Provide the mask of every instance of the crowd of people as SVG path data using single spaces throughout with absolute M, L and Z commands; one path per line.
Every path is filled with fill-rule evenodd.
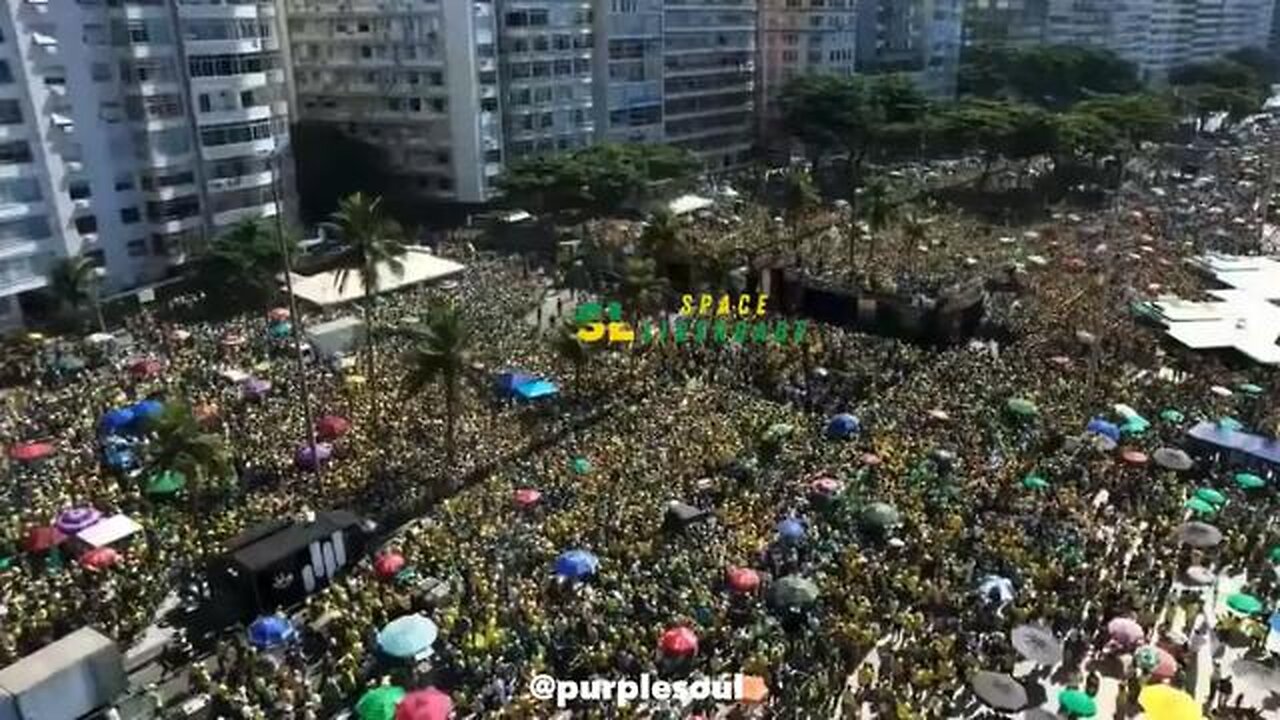
M 254 523 L 335 506 L 383 518 L 444 487 L 458 489 L 390 538 L 381 552 L 402 555 L 417 574 L 447 581 L 451 599 L 428 608 L 410 584 L 388 581 L 363 565 L 307 601 L 298 626 L 325 625 L 318 656 L 268 662 L 231 634 L 193 674 L 194 686 L 245 718 L 324 717 L 390 677 L 399 685 L 431 683 L 448 691 L 460 716 L 550 717 L 551 709 L 526 691 L 534 673 L 567 678 L 744 673 L 765 679 L 770 716 L 811 718 L 866 705 L 882 718 L 963 717 L 975 712 L 966 683 L 979 669 L 1011 674 L 1020 659 L 1008 632 L 1024 622 L 1047 626 L 1068 648 L 1056 682 L 1096 694 L 1096 659 L 1109 651 L 1108 621 L 1126 616 L 1183 663 L 1170 683 L 1193 688 L 1196 674 L 1188 636 L 1215 612 L 1175 590 L 1192 563 L 1235 578 L 1272 610 L 1280 594 L 1276 581 L 1275 477 L 1262 489 L 1240 489 L 1227 463 L 1199 456 L 1190 471 L 1170 471 L 1148 459 L 1161 447 L 1182 447 L 1191 423 L 1227 419 L 1273 435 L 1280 388 L 1262 368 L 1167 346 L 1129 313 L 1132 300 L 1170 291 L 1194 298 L 1200 283 L 1182 260 L 1205 250 L 1256 251 L 1267 166 L 1256 137 L 1197 150 L 1194 173 L 1152 159 L 1103 209 L 1058 212 L 1035 226 L 990 227 L 931 206 L 925 230 L 884 229 L 879 260 L 906 275 L 1011 272 L 1018 282 L 989 296 L 982 338 L 938 349 L 818 323 L 805 346 L 618 348 L 590 355 L 580 385 L 570 385 L 573 368 L 530 317 L 555 280 L 518 258 L 457 252 L 467 268 L 456 284 L 385 294 L 376 315 L 388 324 L 417 322 L 441 302 L 455 302 L 473 333 L 469 348 L 480 378 L 509 367 L 564 380 L 563 397 L 550 411 L 497 401 L 486 382 L 464 386 L 455 464 L 445 461 L 443 405 L 437 392 L 406 399 L 399 354 L 407 340 L 379 333 L 377 380 L 314 362 L 306 371 L 314 413 L 346 416 L 354 427 L 320 474 L 298 470 L 292 458 L 307 434 L 290 344 L 268 337 L 265 313 L 219 322 L 178 321 L 172 307 L 130 319 L 133 350 L 97 360 L 71 337 L 13 344 L 5 359 L 30 365 L 27 384 L 4 389 L 0 435 L 13 442 L 48 440 L 56 454 L 33 464 L 10 460 L 3 476 L 6 512 L 0 522 L 0 662 L 7 662 L 87 623 L 127 644 L 138 637 L 171 587 Z M 237 489 L 212 507 L 147 497 L 136 480 L 102 468 L 95 439 L 105 410 L 147 397 L 211 407 L 239 464 L 273 481 Z M 146 528 L 109 570 L 88 570 L 59 548 L 31 546 L 32 529 L 51 525 L 62 509 L 84 505 L 132 516 Z M 373 633 L 390 620 L 414 609 L 429 613 L 440 629 L 428 677 L 375 660 Z M 1195 549 L 1178 541 L 1187 501 L 1202 486 L 1226 497 L 1210 520 L 1225 536 L 1216 547 Z M 1084 428 L 1121 403 L 1151 421 L 1110 448 L 1094 444 Z M 595 554 L 600 566 L 587 578 L 557 576 L 556 557 L 575 548 Z M 223 376 L 232 367 L 273 383 L 266 398 L 248 398 Z M 697 653 L 681 658 L 659 647 L 665 630 L 692 629 Z M 799 254 L 830 269 L 848 256 L 842 243 L 824 252 L 818 235 Z M 772 593 L 787 577 L 809 580 L 815 595 L 783 604 Z M 1130 671 L 1117 715 L 1135 717 L 1142 678 Z M 652 703 L 647 712 L 678 717 L 717 710 L 704 700 L 687 709 Z M 685 525 L 667 520 L 670 500 L 708 512 Z M 161 361 L 155 377 L 132 376 L 127 362 L 143 354 Z M 832 438 L 827 422 L 838 412 L 857 418 L 849 438 Z M 763 582 L 755 591 L 727 581 L 730 568 L 749 569 Z M 77 373 L 56 372 L 57 359 L 75 353 L 90 359 Z M 997 598 L 978 589 L 989 576 L 1008 580 L 1009 596 Z M 1240 639 L 1258 653 L 1265 631 Z M 874 674 L 863 661 L 876 647 L 881 660 Z M 307 326 L 336 315 L 307 311 Z

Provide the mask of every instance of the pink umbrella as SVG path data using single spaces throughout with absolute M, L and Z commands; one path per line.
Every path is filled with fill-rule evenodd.
M 1176 676 L 1179 666 L 1175 658 L 1167 651 L 1159 647 L 1154 647 L 1158 657 L 1157 665 L 1149 672 L 1152 678 L 1158 680 L 1169 680 Z
M 374 561 L 374 569 L 376 574 L 383 579 L 390 579 L 395 577 L 406 565 L 406 561 L 402 554 L 391 552 L 387 552 L 377 556 Z
M 134 377 L 140 379 L 154 378 L 160 374 L 163 368 L 162 364 L 158 360 L 147 358 L 141 358 L 131 362 L 128 367 L 130 374 Z
M 521 488 L 514 491 L 514 499 L 517 505 L 522 508 L 529 508 L 535 506 L 541 499 L 542 495 L 538 490 L 531 488 Z
M 79 562 L 86 568 L 94 571 L 110 567 L 114 565 L 121 559 L 121 555 L 114 549 L 107 547 L 100 547 L 88 551 L 79 558 Z
M 695 633 L 688 627 L 679 626 L 668 629 L 662 634 L 659 645 L 663 653 L 669 656 L 680 657 L 690 657 L 698 652 L 698 639 Z
M 14 445 L 10 449 L 9 455 L 12 459 L 23 462 L 30 462 L 46 458 L 54 453 L 55 449 L 52 444 L 43 442 L 28 442 Z
M 1122 459 L 1127 463 L 1133 465 L 1145 465 L 1148 461 L 1148 456 L 1144 453 L 1135 449 L 1126 449 L 1121 454 Z
M 428 688 L 407 694 L 396 707 L 394 720 L 447 720 L 452 713 L 453 705 L 451 698 L 444 692 L 433 687 Z
M 814 493 L 821 496 L 828 497 L 832 496 L 838 493 L 842 487 L 839 481 L 830 477 L 820 477 L 812 481 L 811 488 Z
M 861 463 L 871 466 L 877 466 L 881 464 L 882 460 L 877 454 L 868 452 L 863 454 L 861 458 Z
M 348 433 L 351 428 L 351 422 L 341 416 L 329 415 L 320 419 L 317 424 L 317 431 L 320 438 L 327 441 L 336 439 Z
M 290 311 L 286 308 L 282 307 L 277 307 L 271 309 L 268 313 L 268 319 L 273 322 L 281 322 L 289 320 L 291 316 Z
M 1126 645 L 1133 645 L 1145 639 L 1145 631 L 1134 619 L 1123 617 L 1118 617 L 1111 620 L 1107 627 L 1110 637 L 1117 642 Z
M 726 580 L 729 587 L 735 592 L 741 594 L 748 594 L 754 592 L 759 588 L 761 580 L 759 574 L 755 571 L 749 568 L 739 567 L 730 567 L 726 573 Z

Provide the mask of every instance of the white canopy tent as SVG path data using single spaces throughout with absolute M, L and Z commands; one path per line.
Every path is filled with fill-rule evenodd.
M 388 263 L 380 263 L 377 270 L 379 292 L 386 292 L 455 275 L 465 270 L 463 265 L 434 255 L 425 249 L 409 248 L 401 260 L 404 273 L 396 274 Z M 361 300 L 365 295 L 360 278 L 354 274 L 348 278 L 344 288 L 338 289 L 339 272 L 334 270 L 309 276 L 300 275 L 295 273 L 291 275 L 294 293 L 299 298 L 317 306 L 326 307 Z
M 79 540 L 95 548 L 107 546 L 124 539 L 142 530 L 142 526 L 131 518 L 122 514 L 118 514 L 102 519 L 75 535 Z

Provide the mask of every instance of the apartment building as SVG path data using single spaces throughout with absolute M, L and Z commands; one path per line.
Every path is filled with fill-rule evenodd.
M 1049 0 L 967 0 L 963 32 L 963 47 L 986 45 L 1007 45 L 1018 46 L 1042 43 L 1045 37 L 1045 26 L 1047 22 Z
M 760 41 L 761 71 L 758 75 L 763 112 L 762 119 L 766 124 L 777 116 L 777 98 L 782 88 L 793 78 L 807 74 L 827 74 L 848 76 L 856 73 L 859 0 L 761 0 L 760 17 Z
M 345 132 L 385 150 L 393 172 L 409 187 L 426 197 L 469 203 L 484 202 L 494 195 L 494 180 L 501 171 L 503 156 L 503 122 L 498 55 L 499 13 L 492 0 L 280 0 L 287 17 L 287 56 L 291 70 L 292 108 L 299 120 L 334 124 Z M 546 6 L 571 3 L 518 3 L 509 20 L 511 36 L 527 39 L 530 49 L 507 70 L 514 73 L 534 72 L 531 20 L 551 22 Z M 534 115 L 534 135 L 521 134 L 519 142 L 537 143 L 547 137 L 556 138 L 557 125 L 542 126 L 542 115 Z M 530 106 L 512 120 L 516 128 L 523 131 L 523 116 L 532 115 L 532 89 Z M 548 65 L 554 73 L 554 60 L 538 60 Z
M 48 265 L 60 257 L 84 253 L 102 266 L 102 288 L 110 293 L 167 277 L 193 248 L 243 218 L 272 216 L 289 196 L 288 115 L 274 4 L 247 0 L 10 0 L 0 18 L 0 327 L 21 324 L 21 295 L 46 286 Z
M 924 93 L 932 97 L 947 98 L 954 96 L 963 34 L 964 0 L 861 0 L 858 16 L 857 60 L 856 68 L 859 73 L 901 72 L 912 77 Z

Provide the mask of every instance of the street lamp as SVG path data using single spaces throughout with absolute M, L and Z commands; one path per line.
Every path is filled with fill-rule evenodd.
M 277 238 L 282 259 L 284 279 L 288 298 L 299 388 L 306 426 L 306 436 L 313 459 L 316 451 L 316 430 L 306 375 L 306 366 L 302 343 L 303 327 L 302 317 L 298 310 L 292 279 L 290 250 L 286 238 L 278 187 L 280 150 L 278 146 L 263 152 L 271 174 L 270 187 Z M 313 462 L 316 473 L 320 473 L 320 462 Z

